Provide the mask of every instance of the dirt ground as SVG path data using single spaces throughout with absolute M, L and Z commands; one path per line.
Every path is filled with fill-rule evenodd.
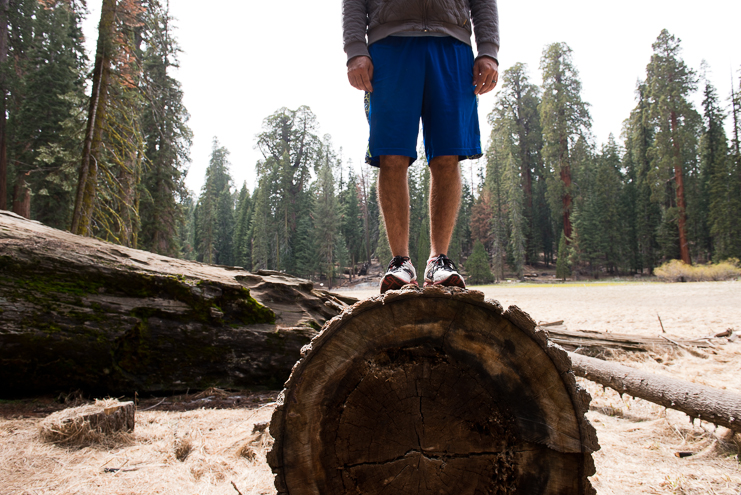
M 43 443 L 38 436 L 39 422 L 51 412 L 64 406 L 50 398 L 0 403 L 0 494 L 150 494 L 274 494 L 272 476 L 263 456 L 270 443 L 269 436 L 253 431 L 255 426 L 270 420 L 276 393 L 228 392 L 213 390 L 195 395 L 150 399 L 140 403 L 135 433 L 103 445 L 76 447 Z M 579 378 L 594 398 L 588 416 L 597 430 L 602 449 L 594 455 L 598 473 L 591 479 L 599 494 L 706 494 L 741 495 L 741 436 L 705 423 L 691 424 L 687 415 L 612 391 Z M 562 320 L 567 328 L 606 331 L 654 336 L 661 334 L 660 317 L 668 337 L 696 338 L 714 335 L 730 327 L 741 333 L 741 282 L 669 284 L 630 282 L 551 285 L 515 284 L 475 287 L 504 306 L 517 305 L 541 323 Z M 741 393 L 741 338 L 693 355 L 679 348 L 643 353 L 615 353 L 609 358 L 634 367 Z M 377 294 L 376 290 L 345 292 L 359 299 Z

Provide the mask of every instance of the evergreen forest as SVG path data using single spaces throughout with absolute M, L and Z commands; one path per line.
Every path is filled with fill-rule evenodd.
M 346 160 L 329 135 L 320 135 L 318 119 L 309 107 L 281 108 L 265 118 L 255 144 L 263 157 L 254 165 L 258 177 L 254 189 L 233 182 L 228 150 L 215 137 L 202 190 L 195 192 L 185 188 L 192 138 L 180 83 L 172 74 L 178 66 L 180 50 L 167 4 L 159 0 L 103 0 L 95 59 L 85 55 L 81 23 L 86 11 L 84 0 L 0 0 L 0 85 L 3 109 L 0 113 L 0 207 L 59 229 L 165 255 L 256 270 L 276 270 L 335 286 L 340 278 L 360 272 L 375 258 L 383 265 L 391 258 L 377 199 L 375 169 Z M 677 259 L 689 264 L 741 258 L 741 156 L 739 140 L 741 96 L 718 94 L 704 67 L 690 68 L 683 62 L 680 40 L 665 30 L 655 39 L 652 56 L 635 91 L 635 107 L 624 120 L 621 134 L 598 146 L 591 134 L 590 104 L 582 99 L 580 77 L 567 43 L 555 43 L 544 47 L 537 76 L 525 64 L 515 64 L 500 74 L 501 85 L 488 118 L 492 128 L 475 178 L 465 177 L 462 203 L 449 254 L 474 284 L 523 276 L 527 266 L 553 266 L 561 277 L 648 274 L 664 261 Z M 419 273 L 429 254 L 428 171 L 423 157 L 410 168 L 411 219 L 410 252 Z M 701 108 L 692 103 L 701 94 Z

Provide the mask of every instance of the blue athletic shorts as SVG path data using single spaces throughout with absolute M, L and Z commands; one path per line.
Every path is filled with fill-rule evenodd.
M 370 128 L 370 134 L 366 162 L 375 166 L 380 166 L 379 158 L 383 155 L 410 156 L 410 165 L 417 157 L 416 149 L 420 118 L 422 119 L 425 151 L 428 161 L 437 156 L 457 155 L 460 160 L 482 157 L 477 107 L 477 97 L 474 93 L 473 78 L 474 57 L 470 46 L 452 37 L 413 37 L 391 36 L 371 44 L 369 49 L 374 67 L 373 93 L 366 93 L 365 108 Z

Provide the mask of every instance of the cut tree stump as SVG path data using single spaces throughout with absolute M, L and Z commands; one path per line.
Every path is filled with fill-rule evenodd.
M 43 420 L 40 425 L 41 435 L 45 440 L 60 443 L 89 443 L 119 432 L 132 432 L 135 427 L 135 418 L 136 408 L 134 402 L 119 402 L 115 400 L 98 401 L 94 404 L 70 408 L 54 413 Z
M 279 495 L 338 494 L 519 494 L 594 494 L 588 478 L 595 472 L 591 453 L 599 448 L 595 431 L 584 416 L 591 397 L 576 384 L 567 352 L 550 343 L 527 314 L 512 306 L 505 313 L 497 302 L 484 300 L 482 292 L 436 287 L 421 289 L 410 286 L 356 304 L 326 324 L 322 331 L 304 351 L 281 395 L 269 429 L 276 442 L 268 456 Z
M 85 393 L 98 396 L 140 393 L 171 393 L 176 391 L 263 386 L 278 388 L 287 379 L 300 351 L 326 322 L 355 300 L 315 289 L 311 282 L 271 271 L 248 272 L 238 267 L 218 266 L 166 257 L 56 230 L 0 210 L 0 391 L 0 398 L 30 396 L 81 389 Z

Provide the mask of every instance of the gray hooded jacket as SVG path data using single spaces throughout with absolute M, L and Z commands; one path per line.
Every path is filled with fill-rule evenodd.
M 344 48 L 348 60 L 361 55 L 369 56 L 368 45 L 385 37 L 401 32 L 428 32 L 445 34 L 471 45 L 472 21 L 478 49 L 478 57 L 488 56 L 497 60 L 499 45 L 499 26 L 497 4 L 496 0 L 343 0 L 343 34 Z

